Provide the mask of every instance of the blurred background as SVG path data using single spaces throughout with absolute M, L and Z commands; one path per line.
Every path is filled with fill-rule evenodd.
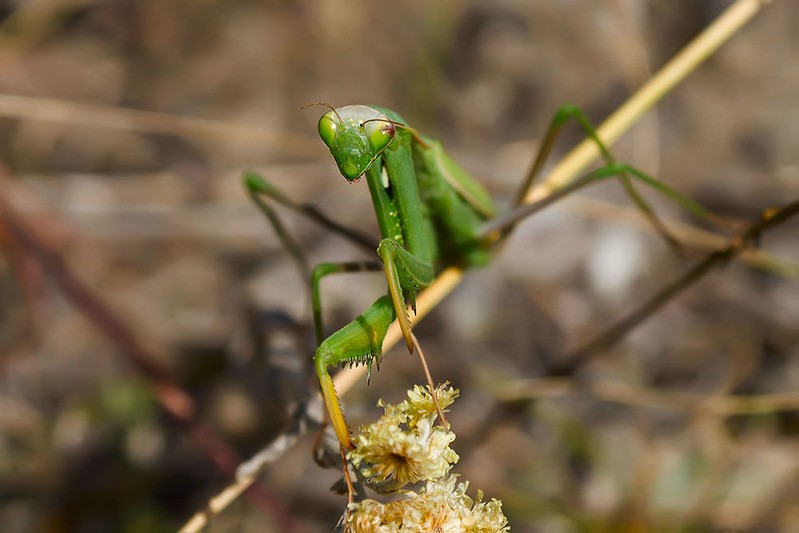
M 0 10 L 0 207 L 16 215 L 90 293 L 63 291 L 7 222 L 0 230 L 0 523 L 3 531 L 173 531 L 230 481 L 196 437 L 162 409 L 169 392 L 131 353 L 157 363 L 187 393 L 201 422 L 244 459 L 291 426 L 292 412 L 317 385 L 307 369 L 313 352 L 305 287 L 273 232 L 244 195 L 242 171 L 255 168 L 298 200 L 313 202 L 339 221 L 378 234 L 365 185 L 346 185 L 315 132 L 321 108 L 296 112 L 305 102 L 374 103 L 392 108 L 425 134 L 442 139 L 450 154 L 502 200 L 512 195 L 534 156 L 538 140 L 558 106 L 571 101 L 598 123 L 731 2 L 682 0 L 439 1 L 403 0 L 392 2 L 43 0 L 6 2 Z M 461 479 L 502 501 L 513 531 L 692 531 L 712 529 L 799 531 L 799 400 L 799 220 L 790 220 L 764 235 L 765 266 L 736 260 L 712 272 L 613 348 L 586 361 L 565 377 L 549 375 L 562 354 L 592 338 L 708 253 L 707 241 L 690 235 L 682 258 L 642 225 L 618 186 L 609 182 L 549 208 L 523 225 L 488 268 L 469 273 L 456 291 L 416 328 L 437 380 L 449 380 L 462 391 L 450 414 Z M 799 197 L 799 3 L 776 0 L 619 142 L 613 152 L 716 211 L 745 221 Z M 315 435 L 307 434 L 265 471 L 256 496 L 239 499 L 211 523 L 210 531 L 330 531 L 344 508 L 344 498 L 327 490 L 340 474 L 317 467 L 311 456 Z M 393 348 L 367 388 L 364 379 L 345 398 L 345 410 L 355 426 L 378 417 L 377 398 L 396 404 L 422 376 L 417 360 Z M 325 313 L 330 330 L 351 320 L 385 289 L 382 276 L 349 274 L 324 281 Z M 363 258 L 361 250 L 288 212 L 284 219 L 314 262 Z M 87 310 L 96 297 L 107 304 L 142 349 L 136 353 L 130 339 Z M 662 215 L 706 229 L 677 206 L 647 194 Z M 563 153 L 582 136 L 568 128 L 556 151 Z M 779 393 L 783 407 L 744 398 Z

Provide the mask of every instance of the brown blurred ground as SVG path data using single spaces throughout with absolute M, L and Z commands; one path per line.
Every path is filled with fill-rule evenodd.
M 116 308 L 136 334 L 193 394 L 207 420 L 246 457 L 285 425 L 285 397 L 315 383 L 300 371 L 310 356 L 307 337 L 277 336 L 272 360 L 286 372 L 279 380 L 252 357 L 247 320 L 281 329 L 286 315 L 305 325 L 310 315 L 302 284 L 277 239 L 244 196 L 240 172 L 255 167 L 298 199 L 316 202 L 347 224 L 375 229 L 366 187 L 345 185 L 314 135 L 317 111 L 295 112 L 304 102 L 377 103 L 394 109 L 427 134 L 441 138 L 455 158 L 484 181 L 497 197 L 509 198 L 533 156 L 536 140 L 560 103 L 576 102 L 598 123 L 727 4 L 714 1 L 402 2 L 100 2 L 63 0 L 6 6 L 0 33 L 0 92 L 222 121 L 213 134 L 199 126 L 144 126 L 120 127 L 121 117 L 84 110 L 67 119 L 51 111 L 30 119 L 40 102 L 20 101 L 0 119 L 0 159 L 11 171 L 2 187 L 53 210 L 37 220 L 74 272 Z M 566 349 L 586 340 L 688 266 L 701 252 L 678 258 L 656 237 L 629 225 L 591 216 L 582 203 L 565 202 L 525 224 L 490 268 L 469 274 L 460 288 L 417 329 L 437 378 L 450 380 L 463 391 L 451 414 L 462 477 L 502 501 L 514 531 L 749 529 L 799 531 L 797 412 L 721 417 L 632 394 L 632 400 L 614 401 L 597 384 L 615 383 L 655 392 L 692 392 L 698 400 L 716 395 L 788 392 L 799 387 L 799 284 L 736 262 L 713 274 L 633 333 L 623 345 L 578 370 L 580 390 L 533 401 L 499 401 L 494 391 L 510 378 L 543 376 L 548 364 Z M 7 245 L 0 260 L 0 521 L 4 531 L 150 531 L 175 529 L 227 482 L 154 403 L 142 378 L 93 327 Z M 620 142 L 614 152 L 720 213 L 742 219 L 799 197 L 799 36 L 799 4 L 777 0 Z M 279 503 L 307 531 L 330 531 L 344 501 L 325 490 L 337 477 L 312 463 L 308 437 L 263 476 Z M 346 397 L 346 409 L 356 424 L 376 417 L 376 398 L 398 403 L 405 389 L 423 379 L 414 359 L 392 349 L 381 372 Z M 344 324 L 384 289 L 377 275 L 326 280 L 325 305 L 331 324 Z M 287 219 L 315 261 L 361 257 L 355 248 L 296 217 Z M 215 521 L 212 531 L 275 531 L 266 516 L 242 499 Z M 799 224 L 795 220 L 767 234 L 762 247 L 785 260 L 799 262 Z M 586 194 L 628 205 L 617 186 L 608 184 Z M 662 213 L 689 220 L 679 208 L 653 197 Z M 572 130 L 561 147 L 579 138 Z

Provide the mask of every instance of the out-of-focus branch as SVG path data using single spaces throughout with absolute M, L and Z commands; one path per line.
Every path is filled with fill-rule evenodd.
M 14 246 L 24 251 L 55 284 L 72 304 L 112 341 L 117 348 L 147 379 L 157 400 L 167 413 L 182 426 L 217 468 L 228 477 L 234 477 L 239 460 L 237 455 L 214 430 L 198 419 L 194 401 L 171 377 L 141 345 L 133 333 L 115 312 L 69 270 L 58 253 L 51 249 L 41 237 L 44 228 L 35 228 L 4 196 L 0 195 L 0 224 L 4 229 L 7 238 L 12 240 Z M 247 493 L 250 499 L 281 525 L 282 531 L 296 529 L 290 516 L 284 510 L 277 498 L 260 485 L 254 485 Z M 8 174 L 1 169 L 0 173 Z
M 46 98 L 42 98 L 10 94 L 0 94 L 0 116 L 74 125 L 81 124 L 93 127 L 140 132 L 169 134 L 190 138 L 199 138 L 217 141 L 235 139 L 239 142 L 244 142 L 260 146 L 268 146 L 283 152 L 306 157 L 317 148 L 319 144 L 306 137 L 295 136 L 282 132 L 274 132 L 258 125 L 140 110 Z
M 611 327 L 603 331 L 599 336 L 569 353 L 564 359 L 564 367 L 554 370 L 556 374 L 569 373 L 579 364 L 616 344 L 631 330 L 653 314 L 666 303 L 701 279 L 711 268 L 728 262 L 739 254 L 752 247 L 753 243 L 758 242 L 764 232 L 784 222 L 799 212 L 799 200 L 778 209 L 769 209 L 763 212 L 760 218 L 731 240 L 727 246 L 713 252 L 695 265 L 678 279 L 665 287 L 644 304 Z

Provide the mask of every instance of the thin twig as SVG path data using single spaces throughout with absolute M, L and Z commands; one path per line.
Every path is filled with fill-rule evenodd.
M 721 264 L 725 264 L 758 241 L 765 231 L 784 222 L 799 212 L 799 200 L 782 208 L 766 210 L 756 222 L 730 241 L 727 246 L 708 255 L 679 278 L 664 288 L 645 303 L 594 339 L 564 356 L 563 367 L 554 370 L 554 374 L 570 373 L 578 363 L 581 363 L 616 344 L 634 328 L 640 324 L 677 295 L 697 282 L 712 268 Z
M 626 225 L 652 232 L 652 227 L 641 216 L 637 209 L 631 208 L 585 196 L 575 196 L 563 203 L 566 209 L 584 216 L 622 222 Z M 749 248 L 740 252 L 739 259 L 743 262 L 751 266 L 784 278 L 790 281 L 799 282 L 799 263 L 775 255 L 763 250 L 754 248 Z M 667 228 L 681 243 L 691 247 L 716 250 L 725 246 L 729 238 L 725 236 L 699 228 L 684 222 L 664 218 L 662 220 Z
M 244 492 L 257 481 L 258 477 L 268 465 L 282 457 L 284 453 L 294 446 L 299 437 L 314 428 L 319 427 L 322 407 L 321 402 L 318 398 L 301 408 L 295 417 L 295 423 L 292 427 L 249 460 L 239 466 L 236 473 L 236 481 L 228 486 L 221 492 L 210 499 L 205 509 L 199 511 L 180 529 L 180 533 L 195 533 L 202 530 L 208 523 L 210 518 L 217 515 L 240 496 Z

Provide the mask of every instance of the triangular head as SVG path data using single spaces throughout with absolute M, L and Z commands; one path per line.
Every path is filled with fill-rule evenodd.
M 394 138 L 396 132 L 394 122 L 375 108 L 362 105 L 350 105 L 336 109 L 332 109 L 321 117 L 318 124 L 319 135 L 330 150 L 342 175 L 349 181 L 357 181 L 388 146 Z

